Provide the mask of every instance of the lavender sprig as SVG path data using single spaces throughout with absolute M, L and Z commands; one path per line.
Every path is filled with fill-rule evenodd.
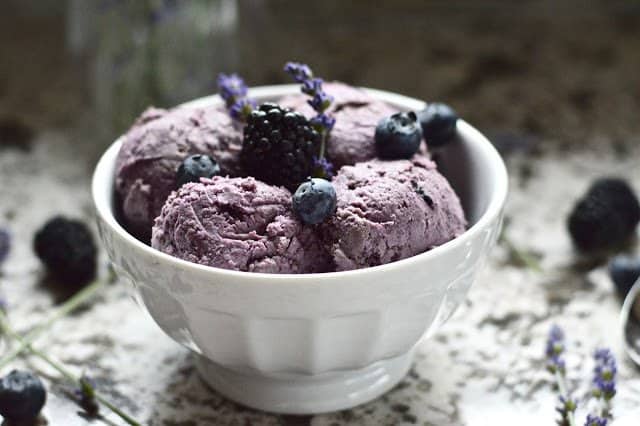
M 218 75 L 217 81 L 219 93 L 225 102 L 231 116 L 234 120 L 241 121 L 246 121 L 246 117 L 256 108 L 256 101 L 247 97 L 248 89 L 243 79 L 236 74 L 227 75 L 222 73 Z
M 597 349 L 594 354 L 594 359 L 596 363 L 594 371 L 592 395 L 597 398 L 601 406 L 601 416 L 606 418 L 610 417 L 611 407 L 611 402 L 616 393 L 616 384 L 617 366 L 615 358 L 609 349 Z
M 556 409 L 560 415 L 560 419 L 556 422 L 560 426 L 576 426 L 574 414 L 577 406 L 576 401 L 572 399 L 566 384 L 566 364 L 562 356 L 565 350 L 565 335 L 561 328 L 554 324 L 551 329 L 547 340 L 545 353 L 547 360 L 547 367 L 548 371 L 554 374 L 559 395 L 559 400 L 560 404 Z
M 602 418 L 598 416 L 594 416 L 590 414 L 586 417 L 585 426 L 607 426 L 608 422 L 607 418 Z
M 331 178 L 333 169 L 331 164 L 325 157 L 325 151 L 326 143 L 329 133 L 333 128 L 335 124 L 335 118 L 326 112 L 333 102 L 334 98 L 323 90 L 323 80 L 314 76 L 310 67 L 305 64 L 293 62 L 289 62 L 285 64 L 284 71 L 291 75 L 296 82 L 301 83 L 301 92 L 311 97 L 308 101 L 309 104 L 318 114 L 310 120 L 312 127 L 321 134 L 321 144 L 318 155 L 314 160 L 316 177 Z

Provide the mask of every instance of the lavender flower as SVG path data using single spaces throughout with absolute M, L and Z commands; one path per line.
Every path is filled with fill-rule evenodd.
M 218 75 L 217 81 L 219 92 L 230 112 L 230 114 L 235 120 L 244 121 L 250 112 L 255 108 L 256 104 L 254 100 L 247 98 L 248 89 L 243 79 L 236 74 L 227 75 L 222 73 Z
M 0 264 L 2 264 L 7 257 L 10 251 L 11 245 L 11 236 L 8 231 L 3 228 L 0 228 Z
M 562 355 L 565 349 L 564 340 L 565 338 L 564 333 L 561 328 L 556 325 L 553 325 L 549 334 L 546 345 L 547 369 L 554 374 L 558 371 L 560 374 L 564 375 L 565 371 L 565 362 L 561 355 Z
M 334 169 L 333 164 L 324 158 L 320 158 L 314 157 L 313 159 L 315 175 L 326 179 L 330 179 L 334 176 L 333 169 Z
M 593 383 L 594 387 L 593 391 L 593 395 L 598 398 L 604 398 L 605 401 L 609 401 L 616 395 L 616 383 L 617 367 L 615 358 L 609 349 L 597 349 L 594 354 L 594 358 L 596 362 L 596 366 L 594 368 L 594 374 Z
M 321 131 L 325 129 L 328 131 L 332 129 L 335 124 L 335 118 L 331 116 L 324 114 L 319 114 L 310 120 L 312 126 L 317 130 Z
M 303 83 L 307 80 L 313 79 L 313 74 L 309 66 L 305 64 L 293 62 L 289 62 L 285 64 L 284 70 L 293 77 L 295 81 L 299 83 Z
M 301 91 L 311 97 L 308 101 L 309 104 L 318 114 L 310 120 L 311 124 L 321 135 L 321 144 L 317 158 L 315 159 L 316 165 L 317 177 L 322 177 L 326 178 L 332 176 L 333 167 L 325 158 L 325 148 L 328 135 L 335 125 L 335 118 L 326 113 L 335 98 L 323 91 L 323 80 L 314 76 L 310 67 L 305 64 L 292 62 L 288 62 L 284 67 L 284 71 L 291 75 L 296 82 L 301 83 Z
M 560 414 L 560 418 L 557 422 L 558 426 L 571 426 L 574 424 L 573 419 L 573 415 L 577 407 L 577 405 L 575 401 L 569 397 L 566 398 L 562 396 L 559 396 L 559 400 L 560 406 L 556 407 L 556 411 Z
M 90 417 L 96 417 L 100 409 L 95 397 L 95 382 L 87 376 L 83 374 L 79 381 L 80 387 L 73 392 L 79 404 L 86 412 Z
M 590 413 L 587 417 L 585 422 L 585 426 L 607 426 L 608 422 L 607 418 L 603 418 L 596 416 L 592 416 Z

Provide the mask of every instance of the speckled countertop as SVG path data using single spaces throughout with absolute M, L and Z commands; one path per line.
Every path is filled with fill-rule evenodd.
M 275 416 L 237 407 L 208 389 L 198 377 L 192 359 L 187 351 L 169 340 L 130 296 L 128 287 L 117 281 L 109 284 L 93 303 L 70 317 L 60 320 L 35 344 L 68 365 L 76 374 L 85 371 L 96 379 L 99 390 L 146 425 L 551 425 L 554 417 L 554 392 L 541 359 L 546 335 L 553 322 L 567 330 L 570 355 L 567 358 L 570 380 L 582 401 L 587 392 L 592 366 L 590 357 L 595 347 L 610 346 L 616 354 L 621 368 L 614 412 L 617 425 L 637 425 L 640 418 L 640 372 L 621 353 L 621 335 L 617 328 L 620 305 L 602 265 L 576 257 L 565 230 L 565 217 L 575 200 L 596 176 L 615 174 L 627 178 L 640 191 L 640 20 L 638 16 L 600 5 L 596 12 L 572 19 L 554 14 L 530 1 L 523 9 L 529 18 L 517 23 L 494 6 L 465 14 L 455 7 L 432 7 L 424 13 L 433 25 L 419 26 L 414 16 L 403 31 L 394 29 L 410 48 L 407 62 L 426 76 L 417 82 L 392 65 L 376 66 L 375 43 L 383 45 L 384 28 L 370 25 L 370 40 L 362 41 L 355 37 L 362 19 L 377 23 L 379 19 L 370 16 L 334 19 L 323 40 L 308 38 L 306 46 L 320 49 L 318 67 L 325 76 L 326 70 L 335 69 L 333 76 L 360 84 L 445 100 L 493 138 L 506 156 L 512 184 L 506 212 L 509 222 L 506 231 L 512 243 L 540 259 L 544 272 L 537 272 L 520 265 L 504 243 L 493 251 L 490 261 L 469 293 L 466 303 L 432 339 L 422 342 L 409 376 L 383 398 L 352 410 L 312 417 Z M 32 233 L 55 212 L 94 220 L 88 188 L 93 159 L 102 147 L 91 139 L 92 120 L 83 120 L 86 105 L 92 103 L 78 64 L 54 53 L 63 50 L 59 18 L 20 18 L 0 27 L 0 36 L 20 26 L 20 19 L 36 19 L 41 30 L 3 43 L 10 47 L 8 66 L 0 71 L 0 224 L 9 227 L 16 243 L 0 274 L 0 290 L 8 303 L 9 319 L 21 333 L 38 324 L 65 295 L 60 289 L 52 290 L 31 250 Z M 54 371 L 34 358 L 24 358 L 11 366 L 27 365 L 41 372 L 50 391 L 44 414 L 50 425 L 95 425 L 78 414 L 78 407 L 66 397 L 69 389 Z M 252 26 L 270 27 L 269 44 L 281 41 L 287 34 L 303 33 L 303 22 L 284 30 L 279 21 L 291 18 L 292 10 L 283 17 L 254 1 L 241 2 L 238 11 Z M 253 82 L 278 82 L 281 77 L 273 77 L 284 56 L 265 62 L 263 75 L 252 69 L 250 59 L 242 60 L 250 44 L 240 41 L 239 69 Z M 351 48 L 365 65 L 350 68 L 341 60 L 351 39 Z M 407 2 L 410 8 L 403 17 L 417 13 L 419 2 Z M 51 68 L 49 79 L 45 79 L 34 68 Z M 108 277 L 106 259 L 102 253 L 101 276 Z M 304 43 L 292 43 L 294 54 L 303 52 Z M 459 31 L 446 31 L 447 23 L 455 23 Z M 321 49 L 334 49 L 335 57 Z

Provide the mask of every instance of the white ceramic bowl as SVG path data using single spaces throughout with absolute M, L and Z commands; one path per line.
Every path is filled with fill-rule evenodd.
M 461 119 L 458 123 L 458 138 L 437 153 L 439 166 L 461 198 L 470 226 L 463 235 L 428 252 L 393 263 L 355 271 L 294 275 L 239 272 L 193 264 L 162 253 L 138 241 L 119 224 L 114 214 L 114 180 L 115 160 L 122 141 L 117 141 L 105 152 L 95 170 L 92 187 L 101 238 L 117 272 L 137 288 L 140 299 L 159 326 L 175 340 L 198 354 L 198 368 L 204 379 L 223 395 L 242 404 L 267 411 L 296 414 L 324 412 L 348 408 L 373 399 L 390 389 L 406 374 L 412 361 L 413 349 L 421 338 L 430 336 L 446 321 L 462 301 L 498 236 L 508 186 L 506 169 L 499 155 L 487 139 Z M 425 106 L 422 101 L 382 91 L 368 90 L 372 95 L 402 109 L 420 110 Z M 258 100 L 273 100 L 300 90 L 294 85 L 258 87 L 250 91 Z M 205 106 L 221 101 L 216 95 L 187 103 L 184 107 Z

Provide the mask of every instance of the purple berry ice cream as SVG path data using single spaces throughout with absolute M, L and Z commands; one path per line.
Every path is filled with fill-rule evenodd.
M 423 156 L 417 156 L 410 160 L 382 161 L 376 160 L 343 167 L 333 180 L 337 196 L 338 204 L 336 214 L 321 227 L 327 247 L 338 271 L 356 269 L 388 263 L 415 255 L 453 239 L 465 231 L 466 223 L 459 199 L 445 178 L 437 171 L 435 163 Z
M 163 252 L 185 260 L 205 265 L 242 271 L 274 273 L 302 273 L 325 272 L 329 270 L 329 259 L 313 229 L 302 225 L 295 217 L 291 208 L 291 194 L 286 189 L 265 184 L 252 178 L 229 178 L 217 176 L 211 179 L 203 179 L 198 183 L 189 183 L 170 195 L 153 227 L 152 246 Z
M 350 270 L 380 265 L 411 257 L 454 239 L 465 231 L 467 222 L 457 195 L 430 157 L 425 143 L 428 115 L 400 111 L 364 91 L 341 83 L 324 83 L 303 64 L 289 63 L 285 69 L 302 85 L 302 94 L 288 95 L 274 103 L 255 104 L 248 96 L 246 85 L 238 75 L 220 75 L 220 92 L 228 111 L 222 105 L 202 108 L 148 109 L 125 135 L 116 163 L 116 196 L 123 223 L 129 232 L 164 253 L 195 263 L 238 271 L 273 273 L 314 273 Z M 456 130 L 453 114 L 441 143 L 446 144 Z M 290 177 L 286 184 L 281 182 L 284 175 Z M 331 181 L 331 164 L 335 175 Z
M 164 203 L 169 195 L 176 187 L 176 170 L 186 156 L 194 154 L 210 154 L 216 159 L 224 174 L 237 175 L 241 174 L 238 157 L 242 144 L 242 126 L 231 119 L 223 106 L 204 108 L 177 108 L 170 110 L 151 108 L 144 112 L 125 135 L 116 163 L 116 193 L 120 201 L 121 213 L 125 225 L 130 232 L 144 241 L 149 241 L 154 218 L 158 216 Z

